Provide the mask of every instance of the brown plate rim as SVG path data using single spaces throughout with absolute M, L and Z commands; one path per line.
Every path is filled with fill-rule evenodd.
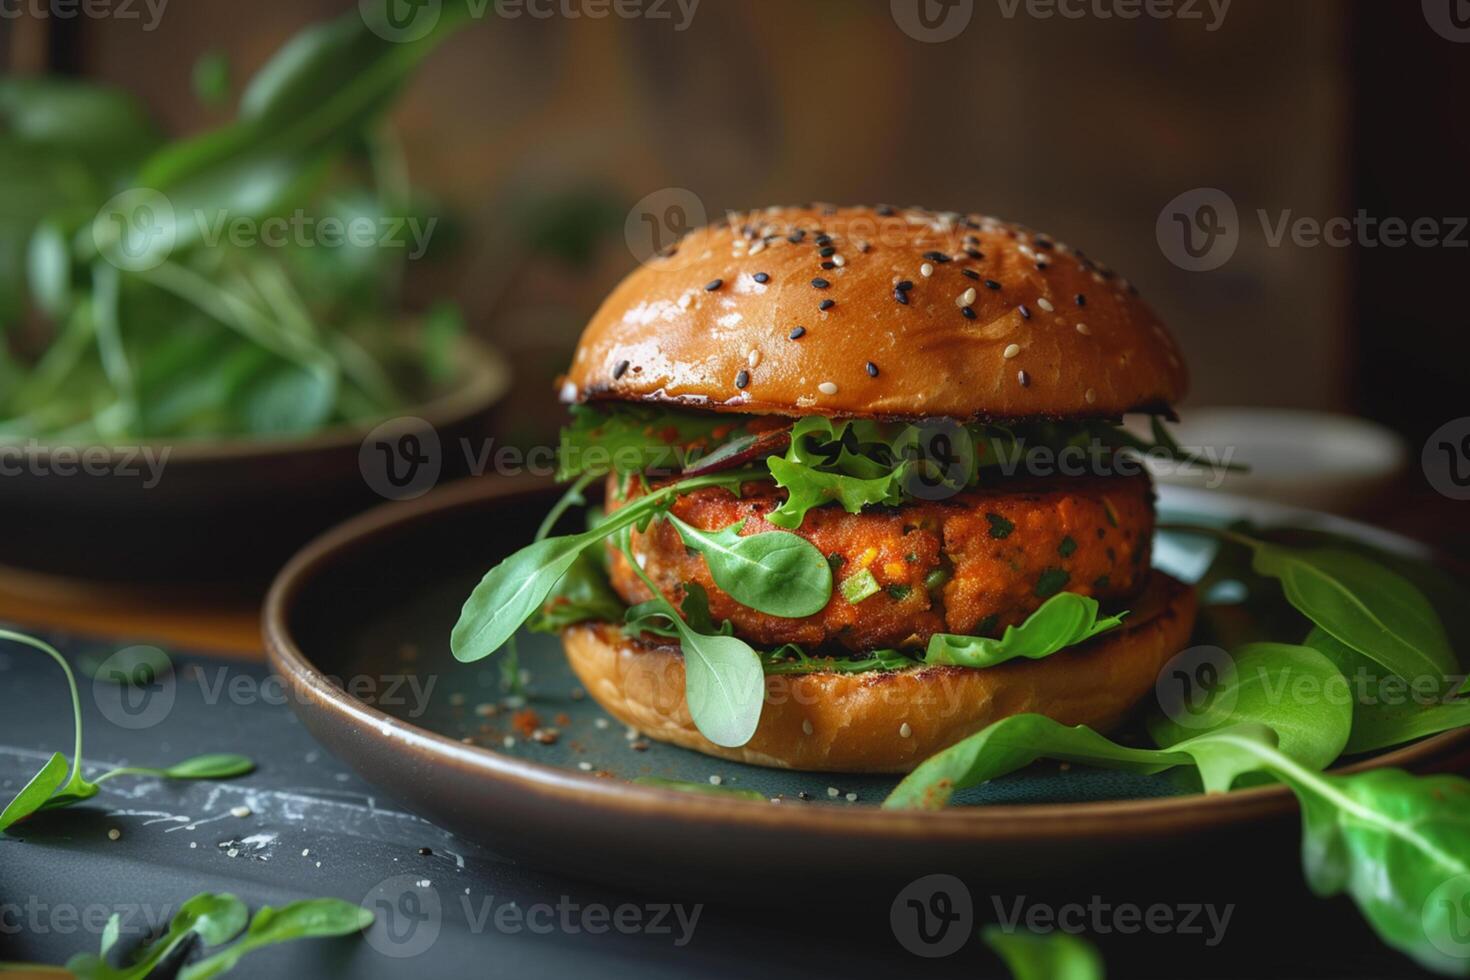
M 1139 800 L 1045 804 L 1005 804 L 930 811 L 884 810 L 877 806 L 841 807 L 782 805 L 641 786 L 502 755 L 489 748 L 469 746 L 384 713 L 331 684 L 300 647 L 289 629 L 290 615 L 306 583 L 354 551 L 421 522 L 440 519 L 461 508 L 497 500 L 508 502 L 545 492 L 550 482 L 469 479 L 445 486 L 416 500 L 385 504 L 350 519 L 311 542 L 286 565 L 271 586 L 262 611 L 263 639 L 271 664 L 291 691 L 293 710 L 301 711 L 304 700 L 334 721 L 375 738 L 388 753 L 416 755 L 420 760 L 451 766 L 469 778 L 491 779 L 507 792 L 530 794 L 550 805 L 585 809 L 589 817 L 612 810 L 624 816 L 673 822 L 699 822 L 707 831 L 722 826 L 757 827 L 775 832 L 905 840 L 1000 841 L 1014 840 L 1087 839 L 1102 842 L 1132 839 L 1143 833 L 1191 831 L 1282 815 L 1296 808 L 1291 792 L 1282 786 Z M 1426 764 L 1464 747 L 1470 739 L 1470 728 L 1433 736 L 1332 771 L 1344 773 L 1379 767 Z

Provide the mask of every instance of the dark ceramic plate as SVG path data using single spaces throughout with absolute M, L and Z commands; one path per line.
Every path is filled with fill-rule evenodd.
M 793 898 L 812 882 L 886 886 L 931 871 L 1038 887 L 1092 873 L 1136 882 L 1163 877 L 1182 860 L 1230 854 L 1235 845 L 1261 855 L 1267 839 L 1294 868 L 1293 800 L 1283 788 L 1264 788 L 1205 798 L 1171 775 L 1151 777 L 1041 765 L 971 791 L 945 813 L 907 813 L 878 809 L 894 778 L 791 772 L 739 765 L 637 738 L 582 695 L 553 638 L 523 633 L 518 645 L 530 697 L 522 708 L 502 699 L 498 660 L 463 666 L 452 659 L 446 641 L 464 597 L 486 568 L 528 540 L 555 496 L 544 487 L 467 480 L 412 503 L 379 507 L 324 536 L 295 558 L 274 584 L 265 610 L 265 638 L 272 661 L 295 694 L 292 705 L 315 736 L 368 779 L 420 814 L 466 837 L 564 871 L 630 884 L 769 896 L 777 880 L 782 898 Z M 1219 522 L 1241 517 L 1321 526 L 1411 552 L 1413 544 L 1358 525 L 1201 492 L 1165 488 L 1160 507 L 1169 516 Z M 1435 737 L 1360 764 L 1438 768 L 1466 749 L 1465 734 Z M 1206 545 L 1160 537 L 1157 561 L 1186 579 L 1198 575 L 1210 558 Z M 657 788 L 629 782 L 645 775 L 758 791 L 767 803 Z M 1215 869 L 1228 877 L 1246 867 L 1230 859 Z M 1261 821 L 1275 821 L 1282 833 L 1261 838 Z
M 8 520 L 0 563 L 27 571 L 110 582 L 162 582 L 193 585 L 249 583 L 261 588 L 292 554 L 322 530 L 383 500 L 364 476 L 358 454 L 373 425 L 336 427 L 304 438 L 191 441 L 121 450 L 98 447 L 26 447 L 28 465 L 7 467 L 0 479 L 0 510 Z M 492 348 L 466 338 L 457 360 L 463 374 L 435 400 L 405 413 L 432 426 L 444 447 L 482 434 L 490 409 L 509 387 L 508 366 Z M 444 478 L 451 478 L 463 454 L 443 453 Z

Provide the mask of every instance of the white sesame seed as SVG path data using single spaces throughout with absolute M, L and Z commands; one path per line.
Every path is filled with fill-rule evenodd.
M 752 349 L 747 356 L 747 362 L 750 368 L 756 368 L 760 363 L 762 356 L 760 351 Z
M 595 727 L 600 730 L 607 730 L 610 726 L 608 719 L 599 717 L 594 722 Z
M 836 798 L 840 795 L 840 791 L 835 787 L 828 786 L 827 791 L 828 798 Z
M 830 381 L 826 381 L 818 384 L 818 390 L 825 395 L 835 395 L 838 391 L 838 386 L 834 383 Z
M 1080 322 L 1076 324 L 1076 329 L 1078 333 L 1084 336 L 1091 336 L 1091 331 L 1089 326 L 1085 323 Z
M 229 848 L 226 852 L 228 858 L 234 858 L 238 856 L 239 852 L 238 848 Z
M 810 719 L 803 719 L 802 726 L 803 733 L 806 735 L 812 735 L 814 731 L 814 728 Z
M 316 869 L 321 867 L 321 861 L 317 861 L 316 860 L 315 865 Z
M 930 263 L 925 263 L 921 264 L 920 271 L 921 276 L 926 277 L 932 277 L 934 270 L 934 266 Z
M 116 828 L 108 829 L 107 835 L 110 840 L 115 841 L 119 840 L 122 835 L 120 830 Z
M 760 240 L 750 247 L 748 255 L 754 256 L 764 251 L 767 246 L 766 242 L 764 240 Z
M 846 263 L 845 257 L 839 254 L 837 254 L 832 257 L 832 261 L 835 267 L 840 268 L 844 267 Z
M 1095 403 L 1097 395 L 1094 389 L 1090 388 L 1085 391 L 1085 399 L 1089 405 Z
M 900 737 L 905 738 L 911 737 L 912 731 L 910 724 L 905 722 L 900 725 L 899 731 Z
M 630 726 L 625 729 L 624 737 L 628 741 L 635 741 L 639 736 L 639 730 Z
M 579 770 L 584 771 L 592 771 L 593 765 L 589 762 L 583 761 L 578 763 Z
M 849 792 L 844 796 L 848 802 L 856 802 L 858 799 L 858 794 L 854 792 Z
M 717 775 L 710 775 L 708 778 L 709 784 L 717 786 L 721 785 L 723 781 L 721 776 Z
M 685 294 L 681 295 L 677 302 L 679 309 L 686 310 L 692 305 L 693 299 L 692 294 L 686 292 Z
M 1007 346 L 1003 352 L 1003 357 L 1006 359 L 1011 359 L 1017 356 L 1021 353 L 1021 349 L 1018 344 L 1012 343 Z
M 1037 306 L 1045 312 L 1054 312 L 1055 306 L 1047 299 L 1043 297 L 1037 299 Z
M 190 849 L 197 849 L 197 842 L 192 840 L 189 844 Z
M 239 818 L 249 817 L 252 812 L 248 806 L 238 805 L 230 809 L 230 815 Z
M 308 857 L 310 852 L 308 847 L 302 850 L 301 855 L 303 857 Z
M 512 736 L 505 736 L 502 741 L 503 748 L 509 749 L 514 747 L 516 743 L 516 739 Z
M 971 287 L 966 290 L 956 299 L 956 305 L 959 307 L 971 306 L 976 300 L 978 294 L 975 288 Z

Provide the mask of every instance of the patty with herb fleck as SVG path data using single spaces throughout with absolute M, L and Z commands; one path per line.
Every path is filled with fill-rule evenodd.
M 827 606 L 815 615 L 794 619 L 766 615 L 739 604 L 714 583 L 703 557 L 688 550 L 669 521 L 654 521 L 645 532 L 633 532 L 632 548 L 646 573 L 675 604 L 683 600 L 683 582 L 697 582 L 707 591 L 714 620 L 729 619 L 741 636 L 763 645 L 833 646 L 860 652 L 878 647 L 918 648 L 937 632 L 993 636 L 1025 619 L 1049 597 L 1065 589 L 1109 603 L 1136 596 L 1146 582 L 1153 520 L 1151 484 L 1146 476 L 1127 477 L 1006 480 L 997 485 L 964 492 L 945 501 L 869 509 L 855 515 L 830 507 L 811 510 L 795 531 L 827 556 L 837 582 Z M 671 512 L 701 530 L 717 531 L 745 519 L 742 536 L 778 530 L 764 519 L 785 500 L 785 493 L 773 484 L 751 483 L 739 499 L 722 488 L 708 488 L 677 498 Z M 612 586 L 630 605 L 652 597 L 618 549 L 609 548 Z M 621 502 L 616 479 L 607 485 L 610 512 L 641 495 L 636 482 Z

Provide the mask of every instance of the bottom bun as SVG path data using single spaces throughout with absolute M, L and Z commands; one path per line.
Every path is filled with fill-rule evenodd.
M 839 772 L 905 773 L 930 756 L 1002 718 L 1023 713 L 1040 713 L 1066 725 L 1084 724 L 1104 732 L 1117 726 L 1152 689 L 1163 666 L 1188 643 L 1196 612 L 1195 590 L 1157 571 L 1123 626 L 1079 647 L 1038 660 L 1018 659 L 990 668 L 928 667 L 850 674 L 830 672 L 768 676 L 766 700 L 755 736 L 744 746 L 729 748 L 710 743 L 693 724 L 684 697 L 684 663 L 678 648 L 628 639 L 614 624 L 594 623 L 570 627 L 562 635 L 572 668 L 591 695 L 614 717 L 648 736 L 721 758 L 770 767 Z

